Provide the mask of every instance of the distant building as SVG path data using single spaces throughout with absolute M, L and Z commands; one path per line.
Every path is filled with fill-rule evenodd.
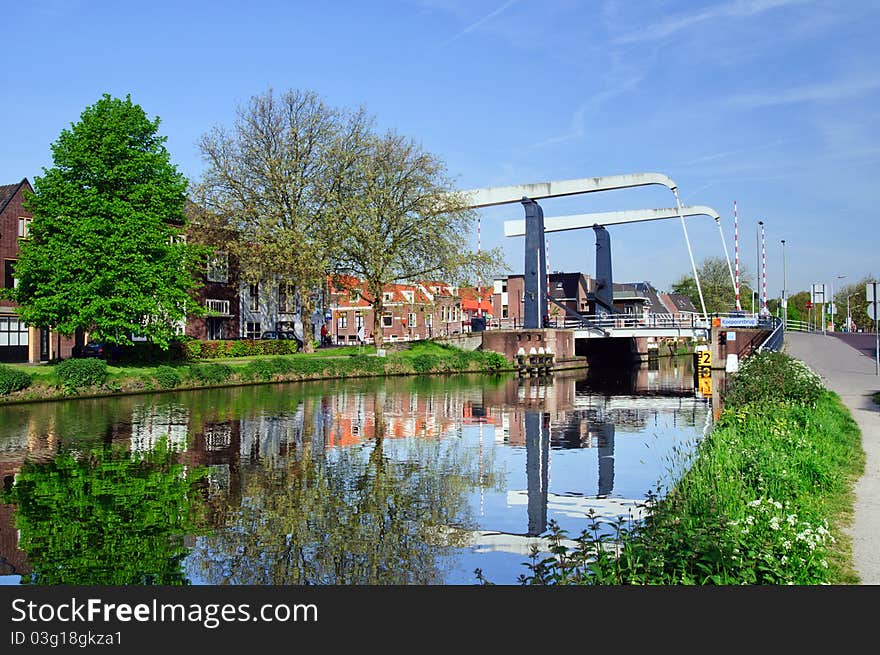
M 383 312 L 379 324 L 384 342 L 417 340 L 460 333 L 469 329 L 469 324 L 462 309 L 462 299 L 457 288 L 440 281 L 425 281 L 412 283 L 394 283 L 383 286 Z M 373 299 L 363 280 L 350 276 L 335 276 L 330 285 L 329 309 L 334 321 L 328 327 L 329 336 L 335 344 L 345 345 L 358 343 L 358 332 L 363 327 L 364 342 L 374 342 L 374 318 Z
M 565 316 L 573 317 L 573 313 L 588 315 L 593 312 L 594 302 L 591 297 L 593 280 L 589 276 L 582 273 L 565 273 L 556 271 L 548 275 L 548 294 L 555 302 L 548 303 L 548 312 L 551 320 L 563 320 Z M 524 291 L 524 275 L 519 274 L 495 278 L 494 282 L 492 300 L 494 319 L 493 324 L 503 327 L 513 327 L 523 323 Z

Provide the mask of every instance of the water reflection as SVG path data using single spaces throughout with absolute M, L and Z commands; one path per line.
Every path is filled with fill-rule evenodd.
M 474 583 L 473 569 L 497 570 L 496 580 L 511 583 L 522 570 L 522 554 L 546 531 L 550 517 L 580 533 L 590 507 L 609 514 L 625 512 L 654 487 L 670 449 L 701 434 L 708 414 L 705 402 L 695 398 L 688 363 L 668 361 L 627 372 L 582 371 L 544 379 L 474 376 L 288 384 L 0 408 L 0 467 L 7 490 L 0 508 L 0 574 L 6 582 L 31 581 L 49 585 L 63 580 L 45 573 L 52 569 L 65 571 L 63 581 L 81 584 L 209 583 L 214 584 L 439 584 Z M 121 490 L 102 487 L 106 466 L 94 453 L 114 453 L 108 460 L 119 476 L 136 479 L 148 458 L 163 452 L 169 460 L 154 470 L 170 476 L 159 488 L 180 493 L 179 499 L 163 498 L 163 511 L 188 518 L 188 523 L 159 522 L 150 540 L 142 537 L 141 520 L 131 508 L 155 508 L 156 490 L 139 483 Z M 108 534 L 119 532 L 128 542 L 126 574 L 113 578 L 111 562 L 101 551 Z M 57 482 L 59 469 L 76 471 L 84 486 L 53 488 L 52 508 L 35 500 Z M 63 520 L 77 533 L 65 538 L 78 548 L 46 548 L 46 536 Z

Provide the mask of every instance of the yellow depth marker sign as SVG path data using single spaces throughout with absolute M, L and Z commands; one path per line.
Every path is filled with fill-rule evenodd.
M 712 360 L 711 356 L 711 352 L 707 349 L 708 350 L 701 350 L 696 352 L 697 358 L 697 364 L 698 368 L 708 367 L 711 368 Z
M 696 357 L 698 392 L 702 395 L 708 397 L 712 395 L 712 388 L 711 371 L 712 359 L 710 349 L 696 351 Z
M 707 397 L 712 395 L 712 383 L 711 376 L 704 377 L 701 375 L 698 380 L 699 383 L 698 386 L 699 393 Z M 710 369 L 704 369 L 708 371 Z

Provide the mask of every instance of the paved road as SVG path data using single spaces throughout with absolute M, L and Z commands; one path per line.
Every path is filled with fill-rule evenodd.
M 876 337 L 874 333 L 840 333 L 836 332 L 832 334 L 860 352 L 868 356 L 875 361 L 875 370 L 876 368 Z
M 869 357 L 855 342 L 853 348 L 845 340 L 829 335 L 790 332 L 785 335 L 784 352 L 804 362 L 822 377 L 826 387 L 836 392 L 851 412 L 862 433 L 862 442 L 866 457 L 866 470 L 855 486 L 855 503 L 853 524 L 849 532 L 852 539 L 854 567 L 860 578 L 862 584 L 880 584 L 880 407 L 872 399 L 873 394 L 880 392 L 880 376 L 876 376 L 873 347 Z M 868 336 L 854 334 L 850 337 Z

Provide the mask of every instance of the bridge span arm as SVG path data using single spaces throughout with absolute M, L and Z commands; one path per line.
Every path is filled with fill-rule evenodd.
M 484 188 L 459 192 L 465 197 L 468 208 L 479 208 L 521 202 L 524 197 L 533 200 L 574 195 L 609 190 L 621 189 L 652 185 L 660 185 L 672 190 L 678 189 L 676 183 L 666 175 L 658 173 L 636 173 L 629 174 L 543 182 L 530 184 Z
M 659 209 L 645 209 L 583 214 L 545 218 L 544 229 L 545 233 L 590 228 L 596 225 L 605 226 L 668 219 L 679 218 L 678 208 L 661 208 Z M 711 216 L 717 223 L 721 217 L 714 209 L 705 206 L 682 207 L 682 214 L 686 217 L 702 215 Z M 509 220 L 504 222 L 504 233 L 506 237 L 525 236 L 525 220 Z

